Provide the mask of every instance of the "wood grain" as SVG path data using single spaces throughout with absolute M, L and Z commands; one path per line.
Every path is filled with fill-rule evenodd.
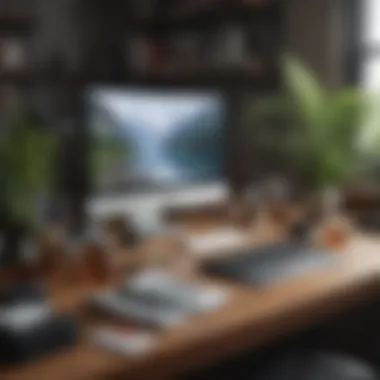
M 230 283 L 210 280 L 197 273 L 192 273 L 199 281 L 227 286 L 232 293 L 231 300 L 220 309 L 210 313 L 192 318 L 182 325 L 165 332 L 159 333 L 154 347 L 143 355 L 131 358 L 123 357 L 109 353 L 88 343 L 84 337 L 77 346 L 48 358 L 16 368 L 0 368 L 0 380 L 65 380 L 156 379 L 170 379 L 191 369 L 195 369 L 252 347 L 259 346 L 275 340 L 287 334 L 301 330 L 313 324 L 324 320 L 333 314 L 358 304 L 377 295 L 380 291 L 380 238 L 359 235 L 354 237 L 344 252 L 336 253 L 339 257 L 335 266 L 318 270 L 263 288 L 256 288 Z M 78 314 L 85 299 L 94 288 L 85 284 L 78 286 L 67 287 L 53 292 L 51 302 L 55 309 Z M 250 235 L 249 241 L 271 240 L 277 235 L 272 233 L 265 237 L 260 234 Z

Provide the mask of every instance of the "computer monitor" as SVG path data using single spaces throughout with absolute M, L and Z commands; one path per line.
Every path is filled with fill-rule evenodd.
M 223 96 L 216 92 L 142 89 L 98 87 L 88 91 L 86 95 L 88 126 L 90 141 L 90 166 L 92 175 L 93 193 L 90 212 L 103 214 L 123 210 L 129 212 L 141 205 L 152 203 L 160 207 L 178 204 L 182 206 L 211 201 L 226 197 L 226 106 Z

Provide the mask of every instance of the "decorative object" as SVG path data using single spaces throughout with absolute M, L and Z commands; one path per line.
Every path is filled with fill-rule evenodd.
M 2 38 L 0 41 L 1 68 L 1 72 L 10 73 L 16 72 L 20 72 L 24 68 L 26 61 L 26 42 L 21 38 L 14 37 L 10 38 Z
M 63 227 L 54 226 L 42 230 L 37 238 L 38 256 L 36 267 L 38 275 L 48 281 L 61 276 L 64 272 L 68 270 L 69 263 L 68 257 L 67 236 L 65 236 Z
M 140 240 L 139 236 L 137 232 L 130 221 L 126 218 L 121 215 L 119 216 L 113 216 L 106 222 L 105 229 L 107 240 L 110 241 L 111 246 L 116 248 L 127 248 L 134 247 L 138 244 Z
M 106 248 L 99 244 L 95 242 L 89 242 L 85 244 L 80 253 L 81 259 L 80 278 L 85 282 L 104 284 L 106 284 L 111 281 L 115 272 L 114 259 L 112 252 L 108 252 Z

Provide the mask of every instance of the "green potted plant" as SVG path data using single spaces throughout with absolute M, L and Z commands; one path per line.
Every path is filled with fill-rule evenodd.
M 264 134 L 259 143 L 265 145 L 270 149 L 280 150 L 288 160 L 308 192 L 322 201 L 325 208 L 331 208 L 331 201 L 336 201 L 339 189 L 363 173 L 368 162 L 368 153 L 361 144 L 371 108 L 371 103 L 368 96 L 361 90 L 354 88 L 342 88 L 335 90 L 330 90 L 321 83 L 313 72 L 298 60 L 289 56 L 285 56 L 282 63 L 284 90 L 283 94 L 254 102 L 249 108 L 246 117 L 248 127 L 262 128 L 268 120 L 274 117 L 284 124 L 286 132 L 280 135 Z
M 2 240 L 1 253 L 0 257 L 3 264 L 16 263 L 19 259 L 22 241 L 30 233 L 35 229 L 37 223 L 40 200 L 49 193 L 52 182 L 52 172 L 56 147 L 56 141 L 53 134 L 34 124 L 24 115 L 20 115 L 5 123 L 1 126 L 0 153 L 0 179 L 1 183 L 0 196 L 0 233 Z

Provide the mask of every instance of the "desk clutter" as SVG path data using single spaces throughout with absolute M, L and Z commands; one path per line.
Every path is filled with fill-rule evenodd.
M 135 355 L 143 353 L 153 346 L 155 341 L 155 333 L 135 326 L 123 326 L 123 327 L 111 325 L 96 327 L 90 330 L 88 339 L 96 345 L 114 353 L 124 355 Z
M 188 281 L 169 275 L 162 271 L 158 270 L 146 270 L 130 279 L 126 280 L 123 285 L 117 288 L 96 294 L 91 298 L 91 304 L 96 307 L 113 315 L 144 325 L 160 328 L 166 328 L 174 326 L 183 322 L 191 316 L 207 312 L 215 309 L 223 305 L 228 299 L 228 292 L 224 290 L 199 285 L 195 282 Z
M 90 329 L 89 333 L 91 341 L 104 348 L 122 354 L 138 354 L 150 348 L 155 343 L 155 338 L 159 331 L 164 331 L 175 327 L 185 322 L 191 317 L 209 312 L 218 309 L 228 301 L 230 293 L 226 290 L 214 287 L 200 285 L 195 282 L 179 279 L 160 270 L 146 270 L 123 282 L 121 286 L 94 294 L 89 298 L 89 305 L 96 310 L 100 311 L 106 316 L 111 317 L 119 323 L 108 324 L 104 322 Z
M 118 270 L 117 258 L 121 256 L 137 256 L 130 253 L 138 248 L 141 244 L 140 236 L 126 218 L 116 216 L 106 220 L 101 224 L 90 228 L 79 236 L 69 236 L 61 226 L 52 226 L 42 231 L 35 239 L 36 243 L 34 249 L 35 253 L 31 259 L 25 261 L 23 265 L 29 267 L 29 275 L 49 283 L 53 281 L 70 282 L 84 282 L 104 284 L 112 280 Z M 126 268 L 122 267 L 121 272 Z M 124 251 L 123 255 L 119 254 Z
M 236 228 L 229 228 L 227 227 L 218 229 L 218 230 L 196 236 L 190 236 L 187 240 L 186 244 L 188 248 L 191 252 L 202 252 L 212 250 L 220 250 L 233 248 L 240 245 L 241 246 L 246 240 L 246 234 Z
M 89 298 L 86 309 L 102 311 L 104 316 L 99 323 L 85 323 L 84 326 L 88 341 L 107 350 L 126 355 L 142 353 L 153 345 L 158 330 L 168 329 L 186 321 L 191 317 L 217 309 L 228 301 L 229 292 L 218 288 L 199 285 L 195 282 L 182 280 L 159 270 L 146 270 L 125 280 L 123 284 L 94 294 Z M 0 364 L 20 363 L 36 359 L 73 345 L 78 341 L 80 320 L 73 316 L 54 313 L 48 302 L 47 294 L 43 285 L 36 283 L 27 283 L 12 286 L 0 294 Z M 110 317 L 111 322 L 106 318 Z M 117 319 L 118 323 L 113 322 Z
M 234 279 L 240 282 L 258 286 L 266 286 L 274 284 L 290 277 L 301 275 L 319 269 L 328 268 L 338 263 L 337 256 L 327 251 L 313 249 L 312 247 L 291 241 L 274 244 L 267 244 L 259 246 L 245 248 L 221 258 L 212 258 L 203 262 L 203 270 L 208 274 L 227 278 Z
M 78 338 L 78 325 L 84 328 L 88 341 L 109 351 L 113 351 L 123 355 L 135 355 L 150 349 L 155 343 L 160 333 L 170 331 L 198 316 L 214 312 L 227 304 L 232 296 L 230 288 L 201 283 L 170 269 L 170 262 L 186 257 L 195 265 L 191 271 L 210 278 L 221 279 L 225 277 L 238 283 L 244 283 L 257 287 L 273 285 L 287 278 L 300 275 L 335 264 L 338 256 L 305 239 L 303 226 L 294 226 L 292 243 L 266 244 L 251 241 L 249 228 L 232 227 L 227 224 L 200 232 L 187 234 L 180 228 L 164 236 L 142 237 L 125 218 L 113 217 L 79 240 L 67 241 L 62 233 L 53 229 L 40 236 L 38 243 L 40 254 L 30 275 L 42 285 L 28 284 L 14 287 L 0 295 L 0 359 L 6 362 L 19 362 L 34 359 L 75 343 Z M 93 317 L 83 322 L 80 316 L 55 314 L 47 302 L 46 288 L 51 286 L 56 289 L 71 287 L 73 291 L 81 285 L 87 287 L 85 309 Z M 325 232 L 319 241 L 337 240 L 335 231 L 330 229 L 327 238 Z M 218 252 L 224 256 L 215 259 L 202 255 L 206 251 Z M 269 228 L 269 220 L 261 229 L 257 223 L 258 235 Z M 61 284 L 57 287 L 53 282 L 60 278 Z M 342 240 L 339 233 L 338 242 Z
M 32 360 L 48 354 L 53 353 L 65 347 L 73 345 L 78 339 L 78 327 L 74 318 L 70 316 L 57 314 L 52 311 L 47 302 L 47 296 L 41 285 L 30 283 L 25 283 L 10 288 L 0 293 L 0 362 L 8 364 L 11 363 L 20 363 Z

